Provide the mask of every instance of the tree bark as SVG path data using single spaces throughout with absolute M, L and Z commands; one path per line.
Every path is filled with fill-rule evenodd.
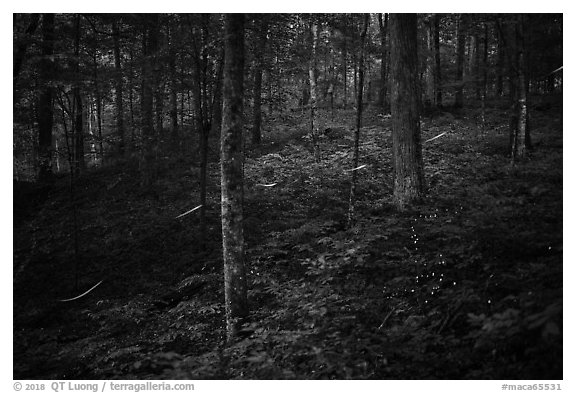
M 424 193 L 424 181 L 422 151 L 420 131 L 418 78 L 417 39 L 417 19 L 416 14 L 390 14 L 391 51 L 391 98 L 392 120 L 394 178 L 394 203 L 399 210 L 404 210 L 412 203 L 420 199 Z
M 42 38 L 41 51 L 42 57 L 40 61 L 39 73 L 40 81 L 40 93 L 38 103 L 38 150 L 39 180 L 47 180 L 52 174 L 52 138 L 53 116 L 52 100 L 53 90 L 50 84 L 53 77 L 53 68 L 54 68 L 52 56 L 54 51 L 54 42 L 55 38 L 54 31 L 54 14 L 43 14 L 42 19 Z
M 243 152 L 242 148 L 243 120 L 243 82 L 244 60 L 244 14 L 225 14 L 225 56 L 223 98 L 223 115 L 221 137 L 221 187 L 222 191 L 221 206 L 223 249 L 225 292 L 225 304 L 227 328 L 227 338 L 229 342 L 233 340 L 248 314 L 247 290 L 246 275 L 244 263 L 243 206 L 243 181 L 242 172 Z

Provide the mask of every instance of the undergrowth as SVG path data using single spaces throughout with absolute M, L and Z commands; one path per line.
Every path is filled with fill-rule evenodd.
M 503 113 L 494 109 L 486 127 L 479 125 L 472 111 L 454 116 L 448 113 L 423 121 L 423 141 L 447 132 L 423 147 L 428 196 L 408 212 L 396 213 L 391 204 L 391 120 L 370 109 L 365 117 L 360 152 L 361 157 L 355 223 L 348 229 L 346 223 L 353 133 L 351 112 L 339 111 L 336 119 L 324 119 L 327 131 L 321 139 L 322 161 L 315 164 L 305 130 L 306 116 L 296 113 L 289 116 L 291 120 L 268 118 L 263 146 L 249 150 L 245 165 L 245 224 L 251 317 L 238 342 L 224 346 L 223 283 L 220 248 L 218 162 L 210 162 L 207 248 L 198 247 L 195 215 L 174 218 L 195 205 L 198 181 L 187 160 L 164 166 L 154 193 L 140 191 L 136 164 L 117 165 L 89 172 L 76 184 L 80 254 L 75 258 L 67 178 L 62 178 L 49 185 L 14 184 L 14 379 L 71 379 L 75 378 L 262 379 L 418 379 L 435 378 L 458 379 L 562 379 L 562 123 L 555 112 L 534 113 L 531 133 L 536 148 L 528 159 L 512 165 L 506 154 L 507 135 Z M 57 302 L 86 290 L 102 279 L 104 283 L 84 298 L 71 302 Z

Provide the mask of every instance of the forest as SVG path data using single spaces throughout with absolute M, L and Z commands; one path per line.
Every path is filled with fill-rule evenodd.
M 363 379 L 389 380 L 440 379 L 563 379 L 563 14 L 263 14 L 44 14 L 13 14 L 13 378 L 18 379 Z

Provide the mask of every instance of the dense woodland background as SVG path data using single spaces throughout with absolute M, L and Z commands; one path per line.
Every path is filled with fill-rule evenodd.
M 393 14 L 13 14 L 14 333 L 14 378 L 27 378 L 356 378 L 401 379 L 424 378 L 562 379 L 562 14 Z

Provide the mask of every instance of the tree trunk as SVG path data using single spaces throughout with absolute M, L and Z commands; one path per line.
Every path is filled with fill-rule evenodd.
M 125 155 L 125 137 L 124 120 L 123 97 L 123 80 L 121 64 L 120 49 L 120 33 L 116 20 L 112 24 L 112 29 L 114 50 L 115 70 L 115 93 L 116 115 L 116 123 L 119 140 L 119 144 L 118 151 L 121 157 Z
M 441 17 L 440 14 L 434 14 L 434 55 L 435 59 L 434 78 L 435 104 L 437 108 L 442 108 L 442 89 L 441 82 L 442 84 L 441 71 L 441 65 L 440 42 L 440 21 Z
M 244 263 L 243 206 L 243 183 L 242 172 L 243 152 L 242 148 L 243 120 L 243 82 L 244 60 L 244 14 L 225 14 L 225 56 L 223 98 L 223 113 L 221 137 L 221 187 L 222 191 L 221 206 L 224 270 L 225 292 L 225 304 L 227 328 L 227 338 L 229 342 L 233 340 L 248 314 L 247 290 L 246 275 Z
M 185 98 L 186 94 L 183 90 L 180 95 L 180 123 L 181 127 L 184 127 L 185 107 Z M 184 76 L 184 64 L 182 64 L 181 67 L 181 82 L 183 86 Z M 181 148 L 184 147 L 181 141 Z M 189 89 L 187 89 L 187 93 L 189 94 Z M 184 63 L 184 61 L 181 62 Z
M 457 49 L 456 80 L 458 84 L 455 95 L 455 101 L 454 108 L 462 108 L 463 106 L 464 72 L 465 42 L 466 44 L 465 16 L 461 13 L 458 20 L 457 35 Z
M 175 44 L 174 42 L 175 36 L 172 25 L 171 25 L 169 41 L 169 63 L 170 85 L 170 93 L 169 104 L 171 132 L 171 144 L 175 150 L 179 150 L 178 110 L 177 91 L 178 87 L 177 83 L 176 62 L 176 53 L 174 48 Z
M 498 98 L 503 96 L 503 76 L 505 72 L 505 49 L 503 39 L 504 41 L 503 33 L 501 29 L 497 29 L 498 33 L 497 34 L 498 41 L 497 42 L 497 61 L 496 90 L 495 94 Z
M 208 150 L 208 145 L 209 129 L 207 124 L 203 122 L 202 127 L 199 133 L 199 157 L 200 161 L 199 186 L 199 203 L 201 206 L 199 213 L 199 237 L 198 241 L 200 250 L 204 251 L 206 247 L 206 234 L 207 228 L 206 221 L 207 187 L 207 172 Z
M 134 84 L 133 79 L 134 81 L 133 58 L 133 51 L 130 47 L 130 65 L 128 78 L 129 102 L 130 113 L 131 133 L 131 145 L 133 150 L 136 142 L 135 139 L 136 138 L 135 131 L 136 125 L 135 121 L 134 108 Z
M 417 19 L 416 14 L 390 14 L 391 52 L 391 99 L 392 119 L 394 179 L 394 203 L 399 210 L 404 210 L 413 202 L 418 200 L 424 195 L 424 183 L 422 150 L 420 132 L 418 78 L 417 41 Z
M 353 75 L 353 81 L 354 97 L 358 96 L 357 95 L 358 89 L 358 72 L 357 55 L 355 50 L 353 51 L 352 52 L 352 59 L 353 65 L 352 63 Z M 353 40 L 353 45 L 355 44 Z
M 488 24 L 484 21 L 484 45 L 483 50 L 482 73 L 481 101 L 482 105 L 481 118 L 482 126 L 485 127 L 486 125 L 486 109 L 487 87 L 488 63 L 489 34 L 488 33 Z
M 384 19 L 382 13 L 378 13 L 378 18 L 380 31 L 381 45 L 381 63 L 380 74 L 381 82 L 379 100 L 379 104 L 382 108 L 385 114 L 388 110 L 389 104 L 387 98 L 387 72 L 388 58 L 387 54 L 388 50 L 387 45 L 388 14 L 384 14 Z
M 97 127 L 98 133 L 99 149 L 100 163 L 103 164 L 104 162 L 104 150 L 103 145 L 102 122 L 102 100 L 98 91 L 95 98 L 96 102 Z
M 159 71 L 155 70 L 154 72 L 156 79 L 154 83 L 154 94 L 155 120 L 156 124 L 155 131 L 155 136 L 157 141 L 161 141 L 163 137 L 164 106 L 164 92 L 165 88 L 164 84 L 158 83 L 159 76 L 158 75 Z M 155 152 L 157 153 L 158 148 Z
M 207 80 L 208 58 L 206 52 L 206 41 L 208 38 L 208 32 L 207 28 L 210 16 L 208 15 L 201 15 L 202 23 L 200 27 L 200 46 L 194 41 L 194 97 L 193 101 L 194 105 L 194 112 L 195 126 L 198 131 L 199 143 L 199 194 L 201 207 L 199 211 L 199 235 L 198 242 L 200 250 L 204 250 L 206 245 L 206 235 L 207 227 L 206 223 L 207 181 L 208 139 L 211 126 L 209 109 L 207 106 Z
M 320 163 L 320 151 L 317 118 L 317 95 L 316 72 L 316 58 L 318 34 L 318 28 L 315 22 L 311 22 L 310 30 L 311 40 L 311 59 L 309 63 L 309 72 L 310 94 L 310 109 L 311 131 L 315 161 Z
M 305 76 L 304 76 L 303 82 L 302 95 L 302 110 L 304 111 L 306 106 L 308 106 L 310 102 L 310 84 L 309 75 Z
M 223 78 L 224 58 L 225 54 L 223 49 L 217 66 L 218 71 L 216 75 L 214 96 L 213 97 L 213 102 L 211 112 L 211 130 L 216 133 L 220 137 L 220 133 L 222 124 L 222 82 Z
M 344 29 L 342 57 L 343 58 L 342 63 L 343 71 L 342 69 L 343 77 L 343 109 L 347 109 L 347 83 L 348 85 L 347 76 L 348 69 L 347 60 L 347 38 L 346 34 L 347 34 L 346 24 L 345 23 L 344 28 Z
M 43 14 L 42 19 L 42 38 L 41 51 L 42 57 L 40 61 L 39 73 L 40 81 L 40 93 L 38 103 L 38 152 L 39 180 L 47 180 L 52 174 L 52 137 L 53 117 L 52 98 L 53 90 L 50 84 L 53 77 L 53 69 L 54 67 L 52 57 L 54 50 L 54 42 L 55 38 L 54 31 L 54 14 Z
M 432 20 L 427 19 L 425 24 L 426 28 L 426 46 L 427 50 L 425 76 L 425 83 L 424 106 L 427 110 L 431 110 L 433 106 L 434 100 L 434 54 L 433 31 L 433 25 Z
M 80 50 L 80 37 L 81 33 L 80 16 L 76 14 L 75 19 L 75 28 L 74 51 L 75 60 L 73 60 L 73 68 L 75 76 L 75 81 L 73 89 L 73 100 L 75 104 L 74 115 L 75 113 L 74 124 L 75 146 L 74 152 L 75 154 L 75 167 L 76 175 L 78 175 L 84 171 L 86 166 L 84 156 L 84 134 L 83 130 L 84 116 L 84 109 L 80 90 L 81 82 L 81 78 L 79 62 Z
M 254 76 L 254 97 L 253 116 L 252 139 L 252 144 L 259 145 L 261 142 L 261 128 L 262 114 L 261 110 L 262 94 L 262 80 L 264 56 L 266 47 L 268 28 L 268 16 L 264 15 L 260 22 L 258 34 L 258 47 L 256 53 Z
M 330 74 L 328 92 L 330 102 L 331 118 L 332 122 L 334 119 L 334 97 L 335 75 L 335 70 L 334 49 L 332 44 L 330 44 L 330 50 L 329 48 L 330 56 Z M 330 32 L 332 38 L 333 32 L 331 29 Z
M 158 26 L 158 14 L 150 14 L 144 16 L 145 29 L 143 37 L 143 52 L 144 58 L 143 62 L 142 77 L 141 115 L 142 119 L 142 148 L 141 173 L 142 177 L 141 181 L 143 188 L 149 188 L 155 183 L 156 179 L 155 147 L 156 141 L 154 130 L 154 109 L 153 105 L 154 83 L 155 79 L 154 72 L 154 65 L 157 48 Z
M 516 77 L 515 89 L 517 102 L 515 106 L 517 113 L 515 121 L 516 127 L 511 130 L 511 156 L 513 161 L 524 158 L 527 154 L 530 137 L 528 123 L 529 119 L 528 96 L 528 86 L 527 73 L 528 62 L 526 58 L 526 51 L 527 49 L 525 37 L 525 28 L 524 15 L 518 15 L 515 24 L 515 49 L 517 54 L 514 57 L 516 62 L 514 65 Z
M 361 33 L 360 40 L 359 76 L 359 82 L 357 98 L 357 110 L 353 157 L 351 186 L 350 190 L 349 201 L 348 224 L 349 228 L 351 226 L 354 220 L 354 215 L 356 194 L 357 172 L 356 168 L 359 166 L 359 149 L 360 133 L 362 122 L 363 87 L 364 83 L 364 60 L 365 42 L 369 21 L 369 14 L 365 14 L 364 19 L 364 25 Z
M 475 83 L 474 81 L 475 90 L 475 94 L 477 99 L 481 99 L 481 87 L 480 62 L 480 39 L 477 34 L 474 38 L 474 57 L 473 72 Z

